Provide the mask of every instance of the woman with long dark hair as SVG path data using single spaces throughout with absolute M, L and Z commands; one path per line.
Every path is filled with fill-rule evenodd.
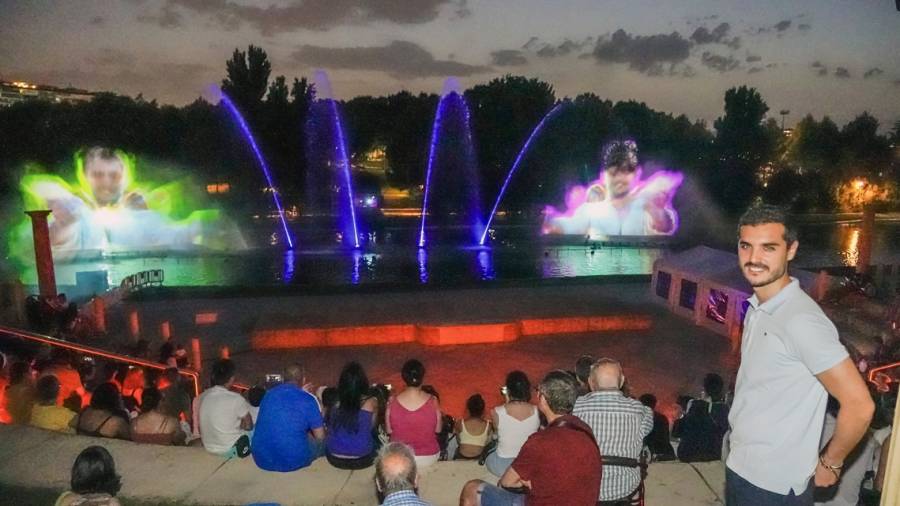
M 115 497 L 121 487 L 120 477 L 116 473 L 114 460 L 110 453 L 104 448 L 100 446 L 90 446 L 80 453 L 73 464 L 70 483 L 71 491 L 64 492 L 56 501 L 55 506 L 74 506 L 79 505 L 102 506 L 120 506 L 120 502 Z
M 103 437 L 123 439 L 131 439 L 129 418 L 122 406 L 122 398 L 116 385 L 109 383 L 104 383 L 96 388 L 91 398 L 90 405 L 81 412 L 73 421 L 73 425 L 78 434 L 96 437 Z
M 357 362 L 349 362 L 342 370 L 338 384 L 338 402 L 328 412 L 326 421 L 327 433 L 325 442 L 327 460 L 334 466 L 341 469 L 362 469 L 372 465 L 376 451 L 373 433 L 375 414 L 378 409 L 378 400 L 370 395 L 370 386 L 364 368 Z

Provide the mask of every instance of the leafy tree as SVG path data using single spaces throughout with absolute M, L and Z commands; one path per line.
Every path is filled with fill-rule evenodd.
M 267 103 L 271 105 L 282 107 L 286 106 L 288 104 L 289 90 L 286 84 L 284 75 L 279 75 L 269 86 L 266 98 Z
M 268 59 L 266 52 L 261 48 L 251 45 L 246 53 L 235 49 L 231 58 L 226 63 L 227 76 L 222 82 L 222 90 L 246 113 L 251 114 L 256 111 L 266 92 L 271 69 L 271 64 Z

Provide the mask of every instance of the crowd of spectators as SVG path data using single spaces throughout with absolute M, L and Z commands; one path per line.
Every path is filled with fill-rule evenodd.
M 614 359 L 579 356 L 572 372 L 550 371 L 535 388 L 524 371 L 510 371 L 500 389 L 505 401 L 489 410 L 480 392 L 466 399 L 464 416 L 448 424 L 435 388 L 425 383 L 426 366 L 416 359 L 405 361 L 400 372 L 405 387 L 392 393 L 389 385 L 371 384 L 361 363 L 346 363 L 334 384 L 313 388 L 301 364 L 291 364 L 279 375 L 249 388 L 236 386 L 237 365 L 229 359 L 217 360 L 210 368 L 209 387 L 193 400 L 174 367 L 161 372 L 111 363 L 99 364 L 57 350 L 45 359 L 10 362 L 0 353 L 0 422 L 30 424 L 43 429 L 159 445 L 195 445 L 224 458 L 252 457 L 259 469 L 284 473 L 304 468 L 323 455 L 335 468 L 355 470 L 375 467 L 377 495 L 387 504 L 427 504 L 416 495 L 419 471 L 442 459 L 475 460 L 500 479 L 497 486 L 474 480 L 461 490 L 460 504 L 580 504 L 625 505 L 640 493 L 649 462 L 672 460 L 695 462 L 724 460 L 727 455 L 729 392 L 721 375 L 706 374 L 700 395 L 679 397 L 671 424 L 652 392 L 632 399 L 622 365 Z M 883 397 L 870 434 L 848 460 L 840 486 L 816 494 L 820 504 L 854 504 L 861 494 L 876 495 L 882 484 L 895 397 Z M 99 497 L 97 504 L 114 504 L 119 485 L 111 455 L 100 447 L 87 448 L 73 466 L 72 489 L 60 504 L 76 504 L 77 497 Z M 829 408 L 823 441 L 827 441 L 839 407 L 834 402 Z M 87 479 L 86 471 L 103 475 Z

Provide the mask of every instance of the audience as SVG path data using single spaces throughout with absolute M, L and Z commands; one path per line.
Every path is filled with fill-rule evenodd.
M 338 385 L 338 402 L 329 410 L 327 419 L 327 434 L 325 442 L 327 460 L 334 466 L 340 469 L 361 469 L 371 466 L 375 457 L 375 442 L 373 431 L 378 404 L 377 399 L 369 395 L 370 387 L 365 371 L 358 362 L 350 362 L 343 369 L 340 375 Z
M 600 504 L 613 505 L 628 504 L 628 499 L 636 493 L 641 482 L 640 459 L 644 439 L 653 428 L 653 411 L 636 400 L 627 397 L 620 391 L 625 382 L 625 376 L 619 361 L 602 357 L 591 369 L 590 381 L 593 392 L 576 400 L 573 414 L 588 424 L 592 429 L 603 458 L 604 471 L 599 496 Z
M 131 439 L 129 419 L 127 412 L 123 409 L 121 396 L 115 385 L 110 383 L 106 383 L 98 387 L 93 393 L 89 406 L 82 411 L 73 421 L 73 426 L 78 434 L 96 437 L 103 437 L 125 439 Z
M 591 391 L 589 383 L 589 379 L 591 367 L 596 360 L 590 355 L 583 355 L 576 360 L 575 369 L 575 373 L 578 384 L 578 389 L 579 397 L 587 394 Z
M 131 421 L 131 437 L 134 442 L 163 445 L 184 445 L 187 436 L 181 427 L 177 418 L 162 413 L 159 408 L 161 397 L 160 391 L 155 386 L 144 390 L 142 398 L 141 414 Z
M 553 371 L 546 376 L 539 386 L 539 408 L 549 422 L 547 428 L 530 436 L 514 461 L 500 479 L 498 487 L 479 480 L 473 480 L 464 485 L 459 504 L 469 506 L 516 505 L 543 506 L 594 506 L 599 495 L 601 480 L 601 457 L 590 427 L 571 414 L 577 398 L 577 383 L 574 377 L 563 371 Z M 518 493 L 509 489 L 519 489 Z
M 211 453 L 229 457 L 238 454 L 238 449 L 235 445 L 242 436 L 246 437 L 253 427 L 249 403 L 239 394 L 230 390 L 235 380 L 236 367 L 233 362 L 227 359 L 219 359 L 212 365 L 212 387 L 204 391 L 198 398 L 198 425 L 204 448 Z
M 651 431 L 644 439 L 644 443 L 651 453 L 653 460 L 660 461 L 665 461 L 674 460 L 676 456 L 670 440 L 669 420 L 661 413 L 655 410 L 657 403 L 657 398 L 652 394 L 647 393 L 641 396 L 638 400 L 653 411 L 653 427 Z
M 181 378 L 176 368 L 167 368 L 164 372 L 158 383 L 158 387 L 161 397 L 159 408 L 160 412 L 168 416 L 174 417 L 181 421 L 188 421 L 192 420 L 192 402 L 191 397 L 182 385 Z
M 304 368 L 297 363 L 285 368 L 284 383 L 267 391 L 261 403 L 256 427 L 252 439 L 251 450 L 255 463 L 259 468 L 269 471 L 287 472 L 306 467 L 323 454 L 324 429 L 320 409 L 316 398 L 303 388 L 306 380 Z
M 60 385 L 60 389 L 57 401 L 57 405 L 62 406 L 64 401 L 74 394 L 78 395 L 82 406 L 85 406 L 87 401 L 84 388 L 78 371 L 73 366 L 73 354 L 64 348 L 54 348 L 51 353 L 49 365 L 41 370 L 40 376 L 52 375 L 56 377 Z
M 255 427 L 256 422 L 257 423 L 259 408 L 266 392 L 265 388 L 256 384 L 247 391 L 247 399 L 251 407 L 250 414 Z
M 440 450 L 436 434 L 440 432 L 442 427 L 442 416 L 438 400 L 433 395 L 425 392 L 422 387 L 426 368 L 420 361 L 413 359 L 407 361 L 402 367 L 401 376 L 406 386 L 404 390 L 389 400 L 386 411 L 386 428 L 392 442 L 401 442 L 411 447 L 415 455 L 417 467 L 424 468 L 438 462 Z
M 73 432 L 70 424 L 75 417 L 76 413 L 62 406 L 57 405 L 60 388 L 60 383 L 54 375 L 46 375 L 39 379 L 37 385 L 37 403 L 33 406 L 30 418 L 30 425 L 47 430 L 66 432 Z
M 403 443 L 391 442 L 381 449 L 375 463 L 376 471 L 375 476 L 376 492 L 382 506 L 430 506 L 417 496 L 418 478 L 416 461 L 411 449 Z
M 9 369 L 9 384 L 6 390 L 6 407 L 11 419 L 11 423 L 18 424 L 27 424 L 30 420 L 35 398 L 35 390 L 33 382 L 32 370 L 27 362 L 21 361 L 17 361 L 12 364 Z
M 728 429 L 728 407 L 724 400 L 724 382 L 719 375 L 710 373 L 704 378 L 704 391 L 700 398 L 688 401 L 684 416 L 676 421 L 671 435 L 680 440 L 677 451 L 678 458 L 683 462 L 700 462 L 720 460 L 722 455 L 723 438 Z
M 64 492 L 57 500 L 54 506 L 119 506 L 120 502 L 115 497 L 121 487 L 120 477 L 116 473 L 114 460 L 109 452 L 101 446 L 90 446 L 80 453 L 73 464 L 70 484 L 71 490 Z
M 489 421 L 484 420 L 485 402 L 481 394 L 476 394 L 469 397 L 466 402 L 466 417 L 455 422 L 454 431 L 456 436 L 453 440 L 456 444 L 451 446 L 449 454 L 452 459 L 478 459 L 482 454 L 491 434 L 491 425 Z
M 495 407 L 491 413 L 491 421 L 497 433 L 497 445 L 495 450 L 488 455 L 485 462 L 488 470 L 497 477 L 503 476 L 507 469 L 518 455 L 521 448 L 530 435 L 536 432 L 540 426 L 540 419 L 538 409 L 531 402 L 531 384 L 526 374 L 521 371 L 512 371 L 507 376 L 503 391 L 506 401 L 503 405 Z

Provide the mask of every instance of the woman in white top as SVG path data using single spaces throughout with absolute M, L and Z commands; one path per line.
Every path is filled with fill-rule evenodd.
M 504 404 L 496 407 L 491 411 L 492 422 L 497 432 L 498 442 L 496 450 L 488 456 L 485 463 L 488 470 L 498 477 L 502 476 L 515 459 L 523 445 L 530 435 L 537 431 L 540 426 L 540 420 L 537 407 L 530 403 L 531 395 L 531 385 L 525 373 L 521 371 L 512 371 L 507 375 L 504 395 L 508 401 Z

